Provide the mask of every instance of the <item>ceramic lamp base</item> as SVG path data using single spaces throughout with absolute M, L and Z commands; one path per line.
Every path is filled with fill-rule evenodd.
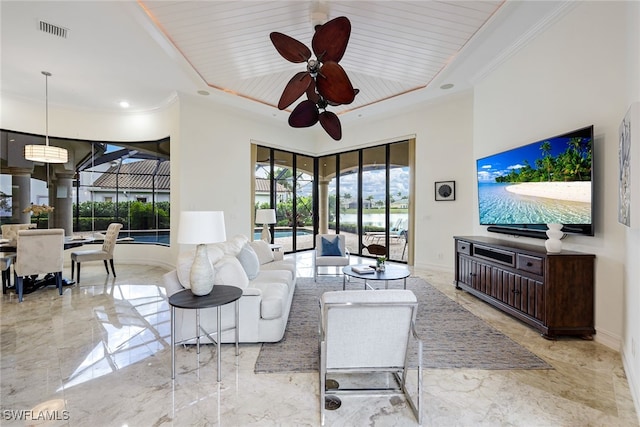
M 204 244 L 197 245 L 195 257 L 190 272 L 190 280 L 191 292 L 197 296 L 204 296 L 209 294 L 213 288 L 213 268 L 208 256 L 207 246 Z
M 271 234 L 268 227 L 268 224 L 264 223 L 263 228 L 261 235 L 261 240 L 262 240 L 268 243 L 271 243 Z

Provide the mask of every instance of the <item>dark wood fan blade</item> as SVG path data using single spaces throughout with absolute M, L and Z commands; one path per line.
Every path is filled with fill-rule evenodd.
M 293 63 L 299 63 L 306 62 L 311 56 L 311 52 L 304 44 L 293 38 L 282 33 L 276 32 L 270 33 L 270 38 L 274 46 L 281 55 L 284 58 Z
M 324 129 L 333 139 L 337 141 L 341 139 L 342 133 L 341 128 L 341 124 L 337 115 L 332 112 L 326 111 L 319 114 L 319 120 L 321 125 Z
M 333 102 L 327 101 L 328 105 L 335 106 L 339 106 L 340 104 Z M 355 88 L 354 90 L 354 94 L 357 95 L 359 93 L 359 89 Z
M 289 126 L 297 128 L 314 126 L 313 125 L 318 122 L 318 111 L 314 102 L 309 100 L 304 100 L 296 106 L 290 115 L 288 120 Z
M 312 79 L 309 85 L 306 90 L 306 94 L 308 99 L 314 102 L 314 104 L 318 104 L 320 100 L 320 96 L 319 95 L 316 91 L 316 85 L 314 80 Z
M 327 101 L 339 104 L 350 104 L 355 99 L 355 91 L 344 69 L 336 62 L 330 61 L 324 63 L 320 69 L 316 79 L 316 83 L 318 91 Z
M 339 62 L 344 54 L 350 37 L 351 25 L 349 20 L 346 17 L 342 16 L 331 20 L 317 28 L 312 40 L 312 49 L 318 59 L 323 62 L 330 61 Z
M 297 73 L 287 84 L 279 101 L 278 107 L 281 111 L 288 107 L 305 93 L 313 80 L 309 73 L 305 71 Z

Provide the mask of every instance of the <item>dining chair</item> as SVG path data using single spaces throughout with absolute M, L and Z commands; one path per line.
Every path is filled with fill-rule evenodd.
M 0 226 L 0 232 L 3 238 L 9 241 L 9 243 L 15 244 L 17 238 L 17 234 L 19 230 L 23 230 L 35 228 L 36 224 L 28 223 L 24 224 L 4 224 Z
M 59 294 L 62 295 L 62 276 L 64 255 L 64 229 L 34 229 L 32 230 L 20 230 L 17 234 L 17 238 L 16 257 L 14 267 L 15 284 L 18 295 L 19 302 L 23 301 L 24 277 L 33 276 L 52 273 L 55 277 L 56 285 L 59 290 Z
M 81 262 L 102 260 L 108 275 L 109 273 L 107 261 L 110 262 L 112 272 L 114 277 L 116 277 L 113 258 L 115 246 L 122 224 L 120 223 L 111 223 L 107 229 L 101 249 L 88 250 L 72 252 L 71 255 L 71 278 L 74 278 L 75 265 L 77 262 L 77 283 L 80 283 Z
M 0 252 L 0 269 L 2 277 L 2 286 L 3 294 L 6 294 L 7 288 L 11 286 L 10 275 L 10 266 L 15 260 L 16 255 L 15 252 Z

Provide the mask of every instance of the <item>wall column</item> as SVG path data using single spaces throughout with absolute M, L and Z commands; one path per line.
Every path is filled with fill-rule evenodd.
M 12 199 L 12 210 L 11 223 L 15 223 L 26 224 L 31 222 L 31 214 L 22 211 L 31 205 L 30 199 L 31 197 L 31 177 L 32 169 L 12 167 L 10 167 L 9 172 L 12 177 L 12 188 L 11 193 Z
M 50 228 L 63 228 L 65 231 L 65 235 L 70 236 L 73 234 L 73 214 L 72 181 L 75 174 L 71 172 L 56 171 L 54 179 L 50 187 L 49 200 L 53 201 L 54 211 L 50 216 L 50 220 L 53 219 Z

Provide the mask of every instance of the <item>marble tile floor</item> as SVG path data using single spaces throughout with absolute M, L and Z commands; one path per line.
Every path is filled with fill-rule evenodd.
M 177 376 L 173 382 L 170 377 L 170 317 L 162 283 L 163 267 L 118 264 L 118 278 L 107 277 L 101 263 L 87 263 L 83 268 L 83 285 L 66 287 L 61 297 L 53 287 L 26 295 L 21 305 L 13 293 L 3 295 L 0 309 L 0 425 L 137 426 L 319 426 L 318 378 L 316 373 L 290 374 L 254 374 L 254 365 L 260 349 L 259 344 L 241 344 L 237 359 L 232 345 L 224 345 L 222 352 L 222 382 L 216 382 L 214 346 L 205 346 L 198 357 L 193 347 L 177 347 Z M 414 272 L 488 322 L 550 363 L 554 370 L 490 371 L 463 369 L 428 369 L 423 374 L 423 426 L 638 426 L 638 421 L 619 354 L 596 342 L 570 338 L 547 342 L 529 327 L 504 315 L 473 297 L 454 289 L 450 273 L 420 271 Z M 343 397 L 341 409 L 327 412 L 326 426 L 416 426 L 411 412 L 402 398 L 386 397 Z M 307 253 L 297 256 L 298 276 L 312 277 L 311 258 Z

